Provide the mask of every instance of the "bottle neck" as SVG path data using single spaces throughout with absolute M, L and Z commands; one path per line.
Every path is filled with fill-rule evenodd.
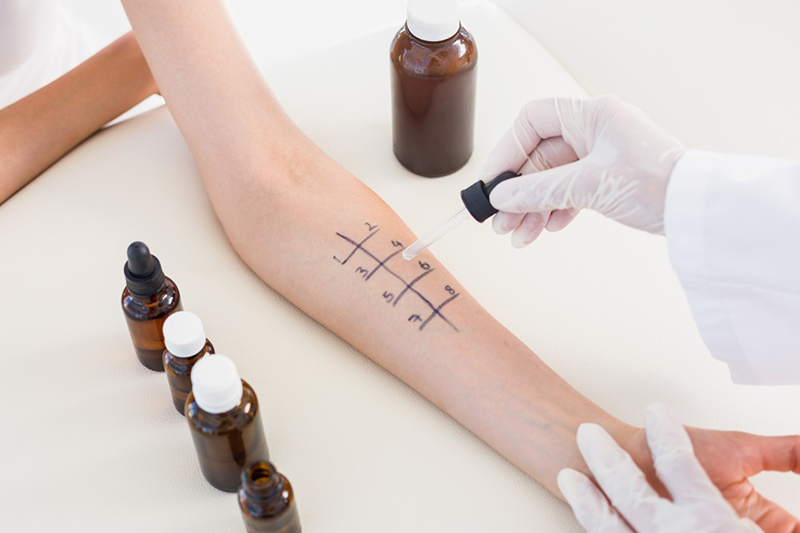
M 284 491 L 283 477 L 279 474 L 271 463 L 263 461 L 257 461 L 252 464 L 242 472 L 242 486 L 247 497 L 250 502 L 257 505 L 265 505 L 281 497 Z
M 409 29 L 408 22 L 406 22 L 405 29 L 410 39 L 413 41 L 423 45 L 428 48 L 432 49 L 443 48 L 451 45 L 455 39 L 459 37 L 461 31 L 461 27 L 460 23 L 457 31 L 448 37 L 435 41 L 428 41 L 416 35 Z

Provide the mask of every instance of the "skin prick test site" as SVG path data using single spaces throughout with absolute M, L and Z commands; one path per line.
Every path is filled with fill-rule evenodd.
M 0 532 L 309 533 L 800 532 L 800 115 L 798 59 L 800 5 L 784 0 L 757 5 L 716 0 L 665 4 L 528 0 L 427 0 L 264 2 L 225 0 L 0 0 L 0 411 L 4 425 L 0 449 Z

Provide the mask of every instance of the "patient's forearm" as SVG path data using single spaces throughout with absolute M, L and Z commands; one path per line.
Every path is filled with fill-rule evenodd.
M 263 280 L 321 323 L 424 395 L 532 476 L 556 492 L 555 476 L 561 467 L 584 468 L 574 441 L 578 423 L 592 421 L 603 424 L 623 443 L 633 429 L 615 420 L 574 390 L 486 312 L 433 256 L 426 252 L 416 262 L 403 261 L 399 253 L 415 236 L 379 197 L 314 146 L 288 119 L 260 76 L 233 30 L 220 1 L 164 3 L 152 0 L 122 0 L 161 91 L 198 162 L 211 202 L 237 252 Z
M 52 83 L 0 111 L 0 204 L 79 143 L 110 121 L 157 91 L 156 86 L 134 37 L 129 33 L 105 48 L 88 60 Z

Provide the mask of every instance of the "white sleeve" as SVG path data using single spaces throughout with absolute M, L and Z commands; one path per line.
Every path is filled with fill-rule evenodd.
M 693 315 L 703 339 L 713 356 L 729 364 L 732 381 L 745 384 L 800 384 L 800 163 L 762 157 L 730 155 L 692 150 L 687 152 L 678 162 L 672 173 L 667 192 L 664 219 L 670 258 L 689 300 Z
M 12 103 L 51 82 L 79 64 L 99 49 L 92 29 L 58 0 L 0 0 L 0 110 Z

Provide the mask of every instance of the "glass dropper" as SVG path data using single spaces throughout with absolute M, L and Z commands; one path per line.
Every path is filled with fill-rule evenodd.
M 411 260 L 440 238 L 451 231 L 462 222 L 471 217 L 481 223 L 498 212 L 490 203 L 489 196 L 494 187 L 505 180 L 519 176 L 516 172 L 507 171 L 485 184 L 479 180 L 469 187 L 461 191 L 461 198 L 465 206 L 453 214 L 403 251 L 402 255 L 405 260 Z
M 405 260 L 410 260 L 426 249 L 437 240 L 449 232 L 464 221 L 471 217 L 469 212 L 466 207 L 463 207 L 449 217 L 433 229 L 404 250 L 402 254 Z

